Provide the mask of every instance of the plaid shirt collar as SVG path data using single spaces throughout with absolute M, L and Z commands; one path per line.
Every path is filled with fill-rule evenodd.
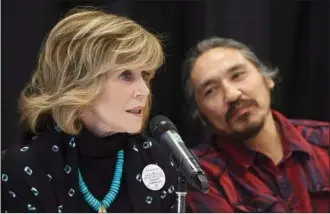
M 278 125 L 280 129 L 282 137 L 282 142 L 284 150 L 284 159 L 292 155 L 299 160 L 307 158 L 308 159 L 311 155 L 311 145 L 303 137 L 299 132 L 284 115 L 272 109 L 272 114 Z M 214 136 L 213 135 L 212 140 L 215 144 L 220 150 L 220 151 L 224 150 L 236 163 L 244 167 L 244 168 L 248 168 L 252 166 L 256 157 L 257 152 L 244 146 L 244 145 L 236 143 L 225 143 L 220 139 Z

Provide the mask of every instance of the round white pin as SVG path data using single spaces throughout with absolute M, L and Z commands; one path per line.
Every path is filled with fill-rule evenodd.
M 158 191 L 159 190 L 164 186 L 166 178 L 165 175 L 164 171 L 157 165 L 153 164 L 149 164 L 143 169 L 142 174 L 142 180 L 145 186 L 149 189 L 154 191 Z

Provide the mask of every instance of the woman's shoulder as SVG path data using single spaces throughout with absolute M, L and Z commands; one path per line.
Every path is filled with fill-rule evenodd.
M 37 162 L 41 162 L 45 160 L 49 159 L 51 153 L 60 152 L 61 144 L 61 134 L 56 132 L 46 132 L 38 134 L 31 134 L 30 132 L 26 132 L 22 134 L 22 135 L 19 141 L 14 144 L 9 148 L 8 148 L 6 152 L 2 158 L 2 167 L 6 169 L 6 170 L 11 169 L 20 168 L 24 165 L 25 166 L 29 164 L 33 164 Z
M 166 149 L 162 147 L 158 141 L 151 137 L 145 134 L 141 134 L 137 136 L 136 136 L 132 139 L 133 143 L 129 144 L 132 145 L 132 149 L 137 152 L 140 152 L 142 156 L 147 158 L 149 161 L 153 161 L 157 163 L 157 164 L 166 165 L 166 169 L 168 166 L 171 167 L 174 165 L 172 164 L 169 154 Z
M 20 141 L 10 147 L 7 151 L 2 160 L 2 171 L 1 169 L 2 178 L 1 185 L 5 190 L 2 194 L 4 199 L 5 209 L 11 212 L 40 211 L 44 213 L 46 209 L 56 210 L 56 204 L 54 190 L 61 189 L 52 185 L 56 184 L 50 181 L 55 180 L 60 180 L 57 178 L 61 178 L 61 173 L 53 173 L 56 172 L 63 172 L 64 152 L 62 149 L 64 143 L 60 140 L 63 134 L 54 132 L 46 132 L 35 135 L 28 133 L 23 134 Z M 63 185 L 63 182 L 57 182 L 59 185 Z

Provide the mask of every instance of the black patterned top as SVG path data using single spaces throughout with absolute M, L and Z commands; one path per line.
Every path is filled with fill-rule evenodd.
M 21 141 L 8 150 L 2 161 L 2 192 L 2 212 L 95 212 L 84 200 L 78 186 L 78 167 L 80 168 L 83 178 L 91 193 L 100 201 L 109 190 L 114 172 L 117 151 L 124 149 L 124 168 L 120 190 L 113 204 L 108 208 L 106 212 L 174 212 L 174 204 L 176 200 L 175 190 L 177 183 L 177 173 L 170 161 L 166 152 L 152 139 L 144 135 L 117 134 L 104 138 L 98 138 L 87 130 L 83 130 L 79 135 L 73 137 L 62 132 L 58 132 L 53 129 L 41 133 L 36 136 L 27 133 Z M 142 178 L 142 172 L 149 164 L 154 164 L 160 167 L 165 174 L 165 183 L 153 190 Z

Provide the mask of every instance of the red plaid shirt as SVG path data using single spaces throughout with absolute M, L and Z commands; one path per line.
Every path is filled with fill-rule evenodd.
M 193 151 L 199 157 L 201 165 L 208 177 L 210 189 L 207 195 L 197 192 L 189 192 L 187 198 L 187 212 L 301 212 L 330 212 L 330 185 L 329 154 L 330 150 L 329 139 L 329 123 L 320 122 L 305 120 L 289 120 L 279 113 L 273 110 L 273 114 L 281 129 L 284 152 L 284 158 L 276 167 L 269 158 L 262 154 L 251 150 L 241 145 L 220 146 L 215 139 L 211 139 L 211 143 L 201 145 Z

